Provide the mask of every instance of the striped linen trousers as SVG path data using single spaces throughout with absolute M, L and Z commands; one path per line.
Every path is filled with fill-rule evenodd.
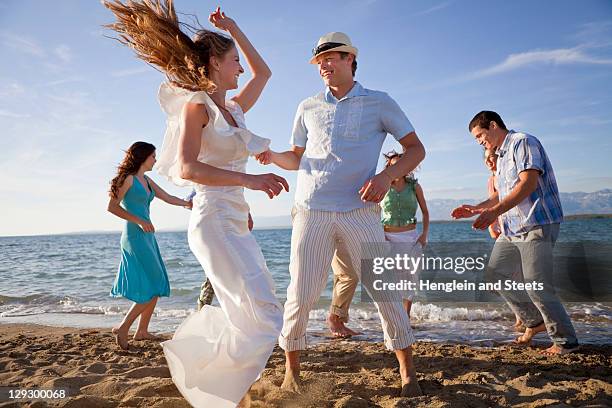
M 362 248 L 369 248 L 373 246 L 361 244 L 385 243 L 384 231 L 380 221 L 380 207 L 373 205 L 345 212 L 313 210 L 295 206 L 292 212 L 293 218 L 293 226 L 291 242 L 290 269 L 291 280 L 287 292 L 287 298 L 284 309 L 284 324 L 279 339 L 279 345 L 286 351 L 306 350 L 306 331 L 310 310 L 318 299 L 326 284 L 334 252 L 339 243 L 344 245 L 354 269 L 361 278 L 361 260 L 363 255 L 371 258 L 372 254 L 362 254 Z M 386 347 L 391 350 L 404 349 L 415 342 L 409 320 L 398 293 L 390 291 L 376 293 L 375 297 L 370 293 L 381 317 Z

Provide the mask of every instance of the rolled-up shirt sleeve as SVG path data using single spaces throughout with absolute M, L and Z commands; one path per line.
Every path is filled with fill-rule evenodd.
M 304 118 L 304 110 L 303 103 L 299 104 L 294 120 L 291 138 L 290 139 L 290 144 L 295 146 L 302 147 L 306 147 L 307 137 L 307 129 L 305 125 Z
M 538 170 L 540 174 L 544 174 L 545 165 L 544 158 L 542 154 L 542 145 L 534 138 L 528 136 L 517 141 L 514 147 L 514 156 L 517 173 L 527 170 Z
M 381 105 L 381 118 L 384 130 L 393 136 L 398 141 L 403 138 L 408 134 L 415 131 L 413 126 L 410 121 L 395 100 L 385 93 L 382 98 Z

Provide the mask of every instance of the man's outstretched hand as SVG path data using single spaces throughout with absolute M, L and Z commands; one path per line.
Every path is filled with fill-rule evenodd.
M 471 205 L 464 204 L 452 210 L 451 213 L 452 218 L 457 219 L 470 218 L 476 215 L 481 213 L 483 210 L 475 206 Z
M 474 229 L 483 230 L 489 227 L 500 215 L 499 211 L 495 208 L 489 208 L 487 209 L 481 210 L 480 214 L 474 222 L 472 226 Z

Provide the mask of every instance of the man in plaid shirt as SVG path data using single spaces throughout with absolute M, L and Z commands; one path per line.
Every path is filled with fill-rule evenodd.
M 535 334 L 546 331 L 553 342 L 552 346 L 545 350 L 546 354 L 563 354 L 576 350 L 578 343 L 573 326 L 553 287 L 553 248 L 558 236 L 560 224 L 563 220 L 563 213 L 553 169 L 544 149 L 537 138 L 528 134 L 507 129 L 502 119 L 496 112 L 482 111 L 473 118 L 468 127 L 478 143 L 488 149 L 497 150 L 496 192 L 485 201 L 475 206 L 463 205 L 453 210 L 451 214 L 454 218 L 467 218 L 479 214 L 472 226 L 476 229 L 485 229 L 500 216 L 502 233 L 495 243 L 489 262 L 487 273 L 489 277 L 507 282 L 518 267 L 522 268 L 524 282 L 517 286 L 512 282 L 499 293 L 527 327 L 525 333 L 515 341 L 519 344 L 528 345 Z

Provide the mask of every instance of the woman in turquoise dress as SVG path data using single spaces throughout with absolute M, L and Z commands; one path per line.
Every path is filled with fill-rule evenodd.
M 136 142 L 126 151 L 126 155 L 119 167 L 117 176 L 111 181 L 110 196 L 108 211 L 127 221 L 121 236 L 121 259 L 114 285 L 110 292 L 111 296 L 122 296 L 135 302 L 119 326 L 112 330 L 118 345 L 123 349 L 127 349 L 129 330 L 134 321 L 140 317 L 134 340 L 155 339 L 148 331 L 148 326 L 159 296 L 169 296 L 170 288 L 167 273 L 154 234 L 154 227 L 150 219 L 150 203 L 156 197 L 170 204 L 190 208 L 192 203 L 170 195 L 161 188 L 144 174 L 152 169 L 156 161 L 154 145 L 144 142 Z

